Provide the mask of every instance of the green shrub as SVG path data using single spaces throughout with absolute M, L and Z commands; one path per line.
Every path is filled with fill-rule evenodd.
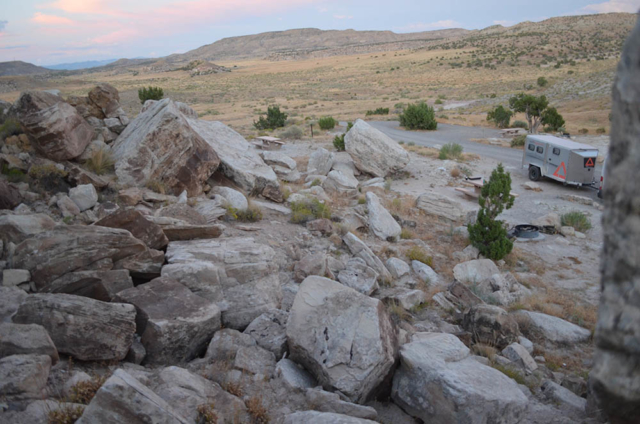
M 8 165 L 4 164 L 2 167 L 2 174 L 7 177 L 8 182 L 13 183 L 26 182 L 28 179 L 28 175 L 22 171 L 18 169 L 10 169 Z
M 493 172 L 489 180 L 482 188 L 481 195 L 479 199 L 480 209 L 477 215 L 476 223 L 468 227 L 470 241 L 480 252 L 484 257 L 494 260 L 500 260 L 512 251 L 513 244 L 507 236 L 507 232 L 502 222 L 496 219 L 504 210 L 512 207 L 515 199 L 511 194 L 511 177 L 509 173 L 505 173 L 501 163 Z
M 486 118 L 488 122 L 492 122 L 499 128 L 505 128 L 509 127 L 511 117 L 513 116 L 513 112 L 505 108 L 501 105 L 499 105 L 490 111 L 489 111 Z
M 429 267 L 433 267 L 433 259 L 431 256 L 427 255 L 426 251 L 422 248 L 418 246 L 413 246 L 406 252 L 407 258 L 411 261 L 416 261 L 421 262 L 429 266 Z
M 463 148 L 460 144 L 454 143 L 449 143 L 441 147 L 439 154 L 439 159 L 441 160 L 456 159 L 460 159 L 462 156 Z
M 389 113 L 389 108 L 381 108 L 381 107 L 374 110 L 369 110 L 366 112 L 366 116 L 379 115 L 388 115 Z
M 336 124 L 335 118 L 331 117 L 323 117 L 318 120 L 318 124 L 321 130 L 330 130 L 334 128 L 335 128 Z
M 593 227 L 587 215 L 581 212 L 575 211 L 561 215 L 561 222 L 562 226 L 568 226 L 572 227 L 577 231 L 585 233 Z
M 258 122 L 254 122 L 254 127 L 259 130 L 274 129 L 284 127 L 288 115 L 280 110 L 279 106 L 276 105 L 268 107 L 267 114 L 266 118 L 261 115 L 259 118 Z
M 150 180 L 146 183 L 145 187 L 157 193 L 165 195 L 167 191 L 165 186 L 164 183 L 158 180 Z
M 347 128 L 345 134 L 343 134 L 335 136 L 333 143 L 334 147 L 339 151 L 345 151 L 345 142 L 344 140 L 347 132 L 353 127 L 353 123 L 349 122 L 347 126 Z
M 521 135 L 514 137 L 511 141 L 511 147 L 521 147 L 525 145 L 526 137 L 526 135 Z
M 0 125 L 0 141 L 8 137 L 21 134 L 22 132 L 21 126 L 17 120 L 9 118 L 10 119 L 6 119 L 2 125 Z
M 315 198 L 311 198 L 301 201 L 292 202 L 290 206 L 292 212 L 291 219 L 291 223 L 302 224 L 315 219 L 326 218 L 331 218 L 331 211 L 329 206 Z
M 35 165 L 30 168 L 28 173 L 35 185 L 47 192 L 67 192 L 69 187 L 65 179 L 67 175 L 66 171 L 62 170 L 51 164 L 45 165 Z
M 228 218 L 242 222 L 257 222 L 262 220 L 263 216 L 262 210 L 258 207 L 250 203 L 249 204 L 248 208 L 244 210 L 239 210 L 234 208 L 230 206 L 227 206 L 227 216 Z
M 409 230 L 405 228 L 404 227 L 401 231 L 400 238 L 404 240 L 409 239 L 414 239 L 415 237 L 413 233 Z
M 437 122 L 435 118 L 435 110 L 422 101 L 421 103 L 408 105 L 404 112 L 399 116 L 400 120 L 400 125 L 411 130 L 437 130 Z
M 545 127 L 545 131 L 552 132 L 556 132 L 565 126 L 565 121 L 561 114 L 560 115 L 555 107 L 548 107 L 543 113 L 541 122 Z
M 548 85 L 548 80 L 544 77 L 539 77 L 537 80 L 537 85 L 540 87 L 544 87 Z
M 138 95 L 141 102 L 143 104 L 148 100 L 160 100 L 164 97 L 164 93 L 162 88 L 149 86 L 148 88 L 140 88 L 138 91 Z
M 293 125 L 280 134 L 281 137 L 285 139 L 299 139 L 303 138 L 304 134 L 304 130 L 298 126 L 294 125 Z
M 527 122 L 519 120 L 515 120 L 511 126 L 511 128 L 521 128 L 527 130 L 528 130 L 528 126 Z
M 606 129 L 603 127 L 599 127 L 601 128 L 596 129 L 596 134 L 606 134 Z
M 589 133 L 589 130 L 587 128 L 583 128 L 578 131 L 579 133 L 580 134 L 585 135 Z
M 437 105 L 442 105 L 444 102 L 440 99 L 436 99 L 434 103 Z

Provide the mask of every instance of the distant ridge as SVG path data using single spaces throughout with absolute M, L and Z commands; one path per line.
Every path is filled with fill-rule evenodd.
M 19 61 L 12 61 L 8 62 L 0 62 L 0 76 L 11 76 L 26 75 L 45 74 L 51 72 L 50 70 L 43 67 L 40 67 L 27 62 Z
M 116 59 L 109 59 L 105 60 L 96 60 L 79 62 L 65 63 L 55 65 L 45 66 L 45 68 L 53 70 L 71 70 L 88 69 L 102 66 L 107 65 L 118 60 Z

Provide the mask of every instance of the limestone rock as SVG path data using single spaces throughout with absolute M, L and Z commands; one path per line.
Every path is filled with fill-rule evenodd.
M 385 177 L 390 174 L 397 172 L 405 168 L 408 164 L 410 160 L 409 154 L 395 141 L 380 131 L 372 127 L 362 120 L 358 119 L 352 128 L 345 136 L 345 149 L 350 155 L 358 169 L 362 171 L 373 175 L 376 177 Z
M 24 283 L 28 283 L 30 280 L 30 273 L 28 270 L 16 269 L 6 269 L 2 271 L 2 286 L 8 287 L 17 286 Z
M 272 166 L 277 166 L 289 169 L 290 170 L 296 170 L 298 164 L 292 158 L 282 153 L 274 151 L 264 151 L 259 153 L 266 164 Z
M 93 226 L 70 226 L 58 226 L 49 231 L 43 232 L 19 244 L 16 248 L 13 260 L 15 268 L 26 269 L 30 271 L 32 280 L 39 289 L 49 284 L 69 272 L 91 270 L 110 270 L 116 262 L 143 252 L 147 249 L 143 243 L 132 236 L 128 231 L 124 230 Z
M 499 371 L 481 364 L 470 357 L 469 349 L 454 335 L 443 333 L 416 333 L 411 342 L 400 349 L 401 364 L 393 379 L 392 396 L 395 403 L 412 416 L 419 418 L 427 423 L 458 423 L 469 422 L 507 424 L 518 422 L 524 415 L 528 400 L 514 381 Z
M 377 420 L 377 412 L 372 407 L 361 405 L 346 401 L 338 393 L 334 393 L 322 390 L 318 387 L 309 389 L 305 389 L 305 399 L 309 405 L 318 405 L 314 408 L 320 412 L 339 414 L 349 416 L 355 418 Z
M 318 148 L 310 155 L 309 160 L 307 167 L 307 175 L 318 175 L 325 176 L 331 171 L 334 161 L 335 153 L 330 152 L 323 148 Z
M 307 278 L 302 284 L 293 304 L 287 325 L 287 335 L 291 359 L 305 366 L 318 380 L 325 387 L 338 390 L 353 401 L 363 402 L 390 372 L 394 362 L 397 341 L 395 330 L 383 304 L 341 284 L 325 278 L 312 276 Z
M 256 346 L 241 347 L 237 350 L 234 361 L 234 367 L 237 369 L 250 374 L 261 375 L 270 378 L 275 371 L 276 361 L 275 355 L 271 352 L 256 345 Z
M 126 128 L 112 145 L 112 151 L 116 161 L 115 170 L 121 185 L 142 186 L 151 181 L 161 182 L 176 195 L 186 189 L 190 196 L 196 196 L 201 193 L 203 184 L 216 170 L 221 161 L 212 147 L 193 127 L 193 121 L 183 114 L 175 103 L 169 99 L 163 99 L 139 114 Z
M 100 83 L 89 92 L 88 97 L 90 101 L 100 109 L 106 118 L 116 118 L 120 116 L 119 110 L 120 106 L 119 102 L 120 100 L 119 94 L 117 89 L 108 83 Z
M 40 399 L 46 396 L 46 386 L 51 366 L 51 358 L 47 355 L 33 355 L 19 354 L 0 358 L 0 396 L 21 399 Z
M 511 362 L 516 364 L 530 372 L 534 371 L 538 368 L 536 363 L 529 353 L 525 347 L 516 342 L 514 342 L 501 351 L 502 355 L 503 356 L 511 361 Z
M 233 189 L 228 187 L 219 186 L 214 188 L 213 191 L 218 194 L 222 196 L 228 205 L 235 209 L 239 211 L 245 211 L 248 207 L 248 203 L 247 199 L 244 194 L 239 191 Z
M 333 225 L 330 219 L 322 218 L 317 220 L 308 221 L 306 224 L 306 228 L 310 231 L 316 231 L 320 232 L 324 235 L 329 235 L 333 233 Z
M 591 332 L 587 329 L 581 327 L 557 317 L 541 313 L 521 310 L 515 314 L 526 320 L 527 324 L 523 329 L 523 333 L 526 327 L 526 335 L 530 334 L 535 337 L 542 338 L 553 343 L 568 345 L 587 342 L 591 337 Z
M 274 262 L 276 252 L 268 245 L 257 243 L 253 238 L 245 237 L 214 239 L 170 242 L 167 249 L 166 257 L 168 264 L 162 268 L 162 275 L 176 279 L 199 295 L 216 303 L 222 312 L 223 326 L 243 330 L 257 317 L 271 309 L 277 308 L 281 298 L 277 266 Z
M 200 239 L 209 239 L 221 237 L 225 227 L 222 225 L 170 225 L 162 227 L 162 230 L 169 241 L 180 241 Z
M 348 261 L 345 269 L 340 271 L 338 275 L 338 281 L 346 286 L 351 288 L 365 295 L 369 295 L 379 288 L 377 281 L 378 277 L 378 273 L 374 269 L 369 267 L 363 259 L 359 258 L 353 258 Z
M 240 210 L 246 210 L 248 204 L 242 193 L 237 193 L 241 195 L 244 200 L 244 203 L 240 203 L 236 202 L 232 203 L 228 203 L 227 199 L 217 194 L 213 199 L 198 201 L 194 207 L 197 212 L 205 218 L 207 224 L 213 224 L 217 223 L 220 217 L 224 216 L 227 212 L 226 206 L 229 205 L 235 209 Z M 232 205 L 240 206 L 240 209 Z
M 357 194 L 358 182 L 354 175 L 345 171 L 331 170 L 322 185 L 322 187 L 327 191 L 331 191 L 343 194 L 353 195 Z
M 531 225 L 542 226 L 550 226 L 555 227 L 555 229 L 559 231 L 562 225 L 561 220 L 559 215 L 555 213 L 550 213 L 546 215 L 533 220 Z
M 460 282 L 469 284 L 478 283 L 495 275 L 500 273 L 500 271 L 492 260 L 488 259 L 479 259 L 461 263 L 453 268 L 454 278 Z
M 413 271 L 417 274 L 421 281 L 431 284 L 438 285 L 442 282 L 438 274 L 428 265 L 422 262 L 413 259 L 412 263 L 412 267 Z
M 185 286 L 167 278 L 158 278 L 146 284 L 122 291 L 116 295 L 115 301 L 135 305 L 137 312 L 136 325 L 137 333 L 141 335 L 141 341 L 146 351 L 145 362 L 153 364 L 161 363 L 165 364 L 188 361 L 199 355 L 203 351 L 215 332 L 220 328 L 220 310 L 215 304 L 190 292 Z
M 186 424 L 190 422 L 184 418 L 159 396 L 122 369 L 118 369 L 101 387 L 85 410 L 82 416 L 76 423 L 81 424 L 88 424 L 114 422 L 137 424 L 153 423 L 158 424 Z
M 446 221 L 455 222 L 463 221 L 466 217 L 469 211 L 468 209 L 464 207 L 460 201 L 454 199 L 436 192 L 428 192 L 419 196 L 416 201 L 416 207 L 421 210 L 430 215 L 433 215 Z
M 381 239 L 387 241 L 395 241 L 399 240 L 402 229 L 398 223 L 381 203 L 380 200 L 376 194 L 372 192 L 367 192 L 366 197 L 369 227 L 374 234 Z
M 297 412 L 287 415 L 284 420 L 284 424 L 374 424 L 377 422 L 369 420 L 362 419 L 340 414 L 314 411 L 304 411 L 302 412 Z
M 56 204 L 64 218 L 73 217 L 78 216 L 81 212 L 79 208 L 76 203 L 67 196 L 65 194 L 64 196 L 60 196 L 57 200 Z
M 236 355 L 239 349 L 246 347 L 256 346 L 257 344 L 255 340 L 248 334 L 241 333 L 236 330 L 225 328 L 215 333 L 209 344 L 205 355 L 205 359 L 216 361 L 231 361 L 235 360 Z
M 555 402 L 580 414 L 585 413 L 586 399 L 578 396 L 569 390 L 550 380 L 545 380 L 541 387 L 541 391 L 548 400 Z
M 20 305 L 28 295 L 21 289 L 17 287 L 8 287 L 0 286 L 0 322 L 11 322 L 11 318 L 15 315 Z
M 45 328 L 60 353 L 64 353 L 85 361 L 120 360 L 124 359 L 131 345 L 135 331 L 135 308 L 131 305 L 103 302 L 83 297 L 64 294 L 32 294 L 24 300 L 13 317 L 13 322 L 20 324 L 39 324 Z
M 98 226 L 125 229 L 131 233 L 136 238 L 144 242 L 149 248 L 158 250 L 163 248 L 168 244 L 168 240 L 160 226 L 148 220 L 139 212 L 133 209 L 120 210 L 106 216 L 98 221 L 93 225 Z
M 305 370 L 290 359 L 284 358 L 279 361 L 276 365 L 276 369 L 275 373 L 289 389 L 298 390 L 302 390 L 314 387 L 318 384 L 313 377 Z
M 502 309 L 496 306 L 490 305 L 478 305 L 473 307 L 465 314 L 464 318 L 463 325 L 466 330 L 471 332 L 476 343 L 484 343 L 502 349 L 514 342 L 517 342 L 518 333 L 519 331 L 518 324 L 512 316 Z
M 91 208 L 96 204 L 98 200 L 98 196 L 94 186 L 90 184 L 85 184 L 72 188 L 69 192 L 69 196 L 77 205 L 81 212 Z
M 386 263 L 386 267 L 389 271 L 391 273 L 392 277 L 396 279 L 400 279 L 406 275 L 410 274 L 411 269 L 407 263 L 397 258 L 393 257 L 388 259 Z
M 93 137 L 94 129 L 82 117 L 74 107 L 63 101 L 61 97 L 46 92 L 28 91 L 20 96 L 15 105 L 18 118 L 24 130 L 33 141 L 33 145 L 39 153 L 52 160 L 59 161 L 72 159 L 81 155 Z
M 244 330 L 244 333 L 252 336 L 259 346 L 273 353 L 276 358 L 282 358 L 287 349 L 286 324 L 289 316 L 288 312 L 277 309 L 273 309 L 264 313 L 251 322 L 248 327 Z
M 325 277 L 327 274 L 327 256 L 323 253 L 314 253 L 305 256 L 294 265 L 294 277 L 297 282 L 302 282 L 307 276 L 314 275 Z
M 367 265 L 375 270 L 379 275 L 379 282 L 390 282 L 392 279 L 391 275 L 383 263 L 371 250 L 368 246 L 352 233 L 347 233 L 343 238 L 343 240 L 353 255 L 363 259 Z
M 45 328 L 37 324 L 24 325 L 9 323 L 0 323 L 0 358 L 12 355 L 48 355 L 51 359 L 51 363 L 54 364 L 58 362 L 59 358 L 58 352 L 53 342 L 49 336 Z

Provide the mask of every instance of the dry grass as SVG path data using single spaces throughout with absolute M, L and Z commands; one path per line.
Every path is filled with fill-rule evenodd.
M 495 347 L 488 344 L 476 343 L 471 348 L 472 352 L 476 355 L 480 356 L 485 357 L 491 360 L 498 352 Z
M 262 397 L 260 396 L 254 396 L 245 402 L 247 409 L 252 418 L 252 424 L 267 424 L 271 421 L 267 410 L 263 404 Z
M 69 402 L 87 405 L 91 402 L 96 393 L 108 378 L 108 375 L 102 376 L 94 375 L 92 379 L 87 381 L 81 381 L 79 382 L 71 388 L 71 393 L 69 396 Z
M 196 424 L 218 424 L 218 416 L 215 411 L 215 403 L 210 403 L 208 404 L 202 404 L 197 407 L 198 416 L 196 420 Z
M 74 424 L 82 415 L 84 411 L 84 407 L 83 406 L 64 404 L 60 404 L 57 409 L 50 410 L 47 415 L 47 420 L 48 424 Z
M 520 263 L 524 264 L 529 271 L 538 275 L 541 276 L 546 272 L 546 267 L 544 262 L 539 258 L 533 255 L 525 253 L 519 247 L 514 247 L 511 253 L 504 258 L 506 264 L 509 269 L 513 271 L 514 269 L 518 267 Z
M 167 190 L 166 189 L 165 185 L 161 181 L 155 180 L 151 180 L 146 183 L 145 187 L 157 193 L 165 195 Z
M 555 289 L 547 289 L 546 293 L 537 293 L 523 299 L 517 304 L 511 305 L 510 310 L 524 309 L 539 312 L 558 317 L 593 331 L 597 320 L 597 306 L 585 303 L 579 303 L 574 294 Z
M 429 267 L 433 267 L 433 257 L 428 255 L 426 251 L 422 248 L 418 246 L 414 246 L 406 251 L 407 258 L 411 261 L 415 260 L 423 263 L 429 266 Z
M 115 163 L 112 153 L 108 150 L 104 149 L 100 149 L 93 153 L 91 157 L 84 162 L 85 167 L 91 171 L 98 175 L 102 175 L 112 171 Z
M 412 315 L 398 302 L 394 300 L 390 300 L 387 304 L 388 311 L 391 317 L 398 322 L 403 321 L 412 322 Z
M 232 382 L 226 382 L 221 386 L 225 389 L 224 390 L 233 395 L 237 397 L 242 397 L 244 393 L 242 385 L 240 383 Z
M 453 178 L 458 178 L 461 174 L 461 172 L 459 168 L 455 167 L 451 169 L 450 174 Z

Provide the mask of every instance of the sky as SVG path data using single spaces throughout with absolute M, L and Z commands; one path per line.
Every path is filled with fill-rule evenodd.
M 62 63 L 120 58 L 160 57 L 175 53 L 182 53 L 227 37 L 298 28 L 377 30 L 390 30 L 396 32 L 413 32 L 449 28 L 479 29 L 496 24 L 510 26 L 523 21 L 538 21 L 555 16 L 619 12 L 637 12 L 640 8 L 640 0 L 363 0 L 0 0 L 0 61 L 21 60 L 44 66 Z

